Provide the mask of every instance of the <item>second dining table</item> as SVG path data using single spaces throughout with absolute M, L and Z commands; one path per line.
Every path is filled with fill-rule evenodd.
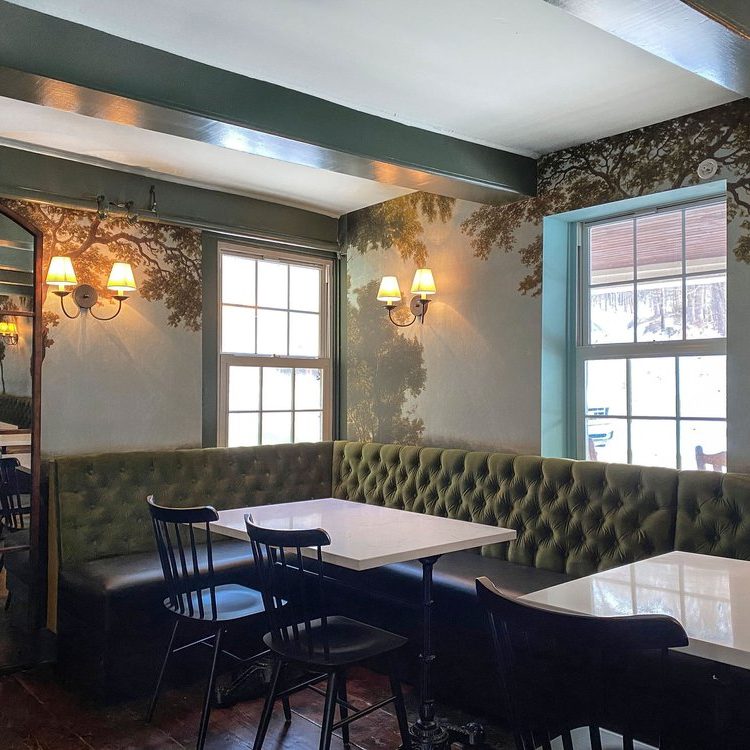
M 332 543 L 322 549 L 323 562 L 356 571 L 364 571 L 390 564 L 418 560 L 422 566 L 423 643 L 420 658 L 420 695 L 419 718 L 411 728 L 415 746 L 422 750 L 447 750 L 453 738 L 448 728 L 442 725 L 436 715 L 432 679 L 432 665 L 435 658 L 432 645 L 433 567 L 441 555 L 512 540 L 517 536 L 515 530 L 335 498 L 323 498 L 219 511 L 219 519 L 209 525 L 214 532 L 238 539 L 247 540 L 244 516 L 250 512 L 256 524 L 275 529 L 299 529 L 322 528 L 328 533 Z M 315 558 L 316 550 L 302 550 L 303 556 Z M 477 730 L 470 728 L 464 734 L 471 734 Z

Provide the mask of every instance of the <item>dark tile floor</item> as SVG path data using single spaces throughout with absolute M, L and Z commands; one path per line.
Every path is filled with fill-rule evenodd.
M 79 696 L 62 688 L 55 679 L 50 668 L 38 668 L 34 670 L 0 678 L 0 749 L 7 750 L 151 750 L 158 748 L 178 749 L 194 747 L 201 700 L 201 686 L 167 690 L 162 698 L 152 725 L 148 726 L 143 723 L 144 701 L 136 701 L 103 708 L 89 704 Z M 322 698 L 310 690 L 292 696 L 293 722 L 285 727 L 280 709 L 275 716 L 263 750 L 314 750 L 318 745 Z M 237 750 L 251 748 L 263 701 L 255 700 L 237 704 L 229 709 L 215 709 L 212 713 L 206 748 L 214 750 Z M 399 746 L 399 737 L 393 712 L 387 708 L 376 711 L 351 726 L 352 750 L 388 750 Z M 388 693 L 387 681 L 380 675 L 360 668 L 351 674 L 349 688 L 350 699 L 359 706 L 374 702 Z M 489 750 L 509 750 L 513 743 L 503 729 L 486 723 Z M 461 723 L 471 718 L 449 709 L 446 716 L 450 721 Z M 410 690 L 407 697 L 412 719 L 416 709 L 415 695 Z M 332 746 L 332 750 L 341 750 L 342 744 L 338 739 Z

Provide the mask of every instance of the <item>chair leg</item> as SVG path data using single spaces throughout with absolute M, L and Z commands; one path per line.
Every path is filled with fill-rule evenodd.
M 325 701 L 324 714 L 322 722 L 319 750 L 330 750 L 330 746 L 333 732 L 333 726 L 335 719 L 335 710 L 339 693 L 339 676 L 338 672 L 333 672 L 328 675 L 328 680 Z
M 196 750 L 202 750 L 206 739 L 215 679 L 216 668 L 221 650 L 221 643 L 223 632 L 223 627 L 216 631 L 212 662 L 209 678 L 206 690 L 200 724 Z
M 348 706 L 345 704 L 348 702 L 347 689 L 347 676 L 344 670 L 340 674 L 339 698 L 341 702 L 339 705 L 340 717 L 343 722 L 348 716 Z M 350 746 L 349 725 L 345 724 L 342 728 L 342 736 L 344 747 L 348 750 Z
M 7 611 L 10 609 L 12 598 L 12 592 L 8 590 L 4 607 L 5 611 Z
M 150 723 L 153 717 L 162 683 L 166 671 L 167 665 L 171 655 L 179 624 L 179 619 L 176 619 L 172 632 L 167 650 L 163 660 L 162 664 L 153 695 L 146 716 L 146 723 Z
M 409 730 L 408 720 L 400 681 L 397 675 L 395 658 L 390 657 L 389 676 L 391 691 L 394 698 L 394 705 L 402 743 L 402 750 L 406 750 L 412 746 L 411 736 Z
M 278 689 L 280 673 L 284 664 L 280 658 L 274 656 L 274 662 L 269 688 L 253 746 L 253 750 L 261 750 L 271 719 Z
M 286 724 L 287 723 L 291 723 L 292 718 L 290 705 L 288 696 L 283 696 L 282 701 L 283 711 Z

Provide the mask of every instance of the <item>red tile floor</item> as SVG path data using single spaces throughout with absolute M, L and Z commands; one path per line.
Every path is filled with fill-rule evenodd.
M 97 707 L 59 685 L 49 667 L 37 669 L 0 678 L 0 750 L 138 750 L 194 748 L 201 702 L 201 686 L 168 689 L 163 694 L 152 726 L 143 724 L 145 701 L 135 701 L 108 707 Z M 291 697 L 293 716 L 291 725 L 285 726 L 280 708 L 275 714 L 263 750 L 313 750 L 318 747 L 322 698 L 310 690 Z M 261 699 L 237 704 L 233 708 L 213 710 L 206 750 L 237 750 L 251 747 L 262 706 Z M 390 750 L 400 745 L 395 717 L 388 706 L 351 725 L 352 750 Z M 351 673 L 348 696 L 356 705 L 364 705 L 386 695 L 388 691 L 387 681 L 380 675 L 361 669 Z M 486 724 L 488 735 L 488 750 L 508 750 L 513 746 L 509 735 L 500 728 Z M 447 711 L 450 721 L 463 722 L 470 718 L 453 711 Z M 414 718 L 416 703 L 413 692 L 408 693 L 410 718 Z M 334 740 L 331 750 L 340 750 L 343 746 L 340 740 Z

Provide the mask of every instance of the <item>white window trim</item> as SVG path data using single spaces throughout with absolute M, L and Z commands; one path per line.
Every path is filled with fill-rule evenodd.
M 727 199 L 723 196 L 699 200 L 674 203 L 646 210 L 612 215 L 592 221 L 578 223 L 577 296 L 575 376 L 575 396 L 576 454 L 579 459 L 586 459 L 588 455 L 585 404 L 585 366 L 587 361 L 607 359 L 626 359 L 626 374 L 627 414 L 631 415 L 630 360 L 637 358 L 664 357 L 675 357 L 675 416 L 649 416 L 648 419 L 675 420 L 677 433 L 677 446 L 676 465 L 680 469 L 679 426 L 681 418 L 678 357 L 683 356 L 727 355 L 727 337 L 710 339 L 685 339 L 673 341 L 634 342 L 606 344 L 588 344 L 590 332 L 589 318 L 590 302 L 588 228 L 600 224 L 605 224 L 620 220 L 679 210 L 683 210 L 682 255 L 682 274 L 665 277 L 649 277 L 648 282 L 664 278 L 681 279 L 683 283 L 682 314 L 682 328 L 686 331 L 686 289 L 685 280 L 691 277 L 707 275 L 711 272 L 686 272 L 684 210 L 698 206 L 725 203 Z M 627 451 L 627 463 L 633 463 L 630 434 L 631 416 L 624 420 L 628 428 Z M 727 422 L 727 415 L 723 418 L 701 417 L 688 417 L 691 421 Z M 637 293 L 634 293 L 634 339 L 637 326 Z M 634 259 L 634 273 L 636 268 L 636 236 L 634 235 L 633 247 Z
M 217 338 L 218 346 L 217 369 L 218 395 L 217 412 L 217 445 L 225 448 L 227 444 L 228 416 L 228 379 L 230 366 L 240 366 L 300 368 L 321 369 L 323 379 L 322 440 L 332 440 L 333 428 L 333 396 L 334 390 L 332 360 L 332 284 L 333 260 L 285 251 L 271 250 L 251 245 L 219 242 L 217 256 L 217 281 L 218 285 L 217 304 Z M 321 270 L 320 309 L 320 328 L 321 334 L 319 357 L 296 357 L 281 355 L 269 355 L 222 353 L 222 260 L 225 255 L 233 255 L 261 260 L 270 260 L 317 268 Z M 276 411 L 259 409 L 260 431 L 262 431 L 262 413 Z M 294 415 L 294 387 L 292 393 L 292 412 Z M 292 438 L 294 438 L 294 419 L 292 419 Z M 258 282 L 256 272 L 256 300 Z

